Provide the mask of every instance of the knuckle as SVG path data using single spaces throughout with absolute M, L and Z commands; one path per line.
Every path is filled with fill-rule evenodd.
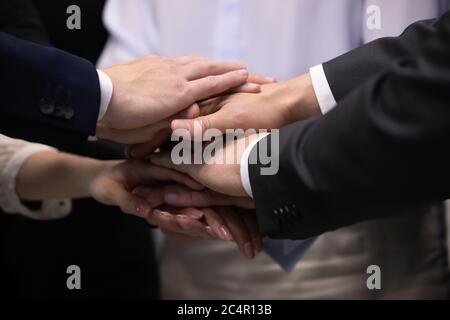
M 112 189 L 112 188 L 105 187 L 104 185 L 101 185 L 101 188 L 98 189 L 98 195 L 100 198 L 109 202 L 113 202 L 111 201 L 115 199 L 114 198 L 115 195 Z
M 208 74 L 212 74 L 215 70 L 216 69 L 216 65 L 213 63 L 209 61 L 205 61 L 207 62 L 204 62 L 204 67 L 206 71 Z
M 176 63 L 173 61 L 169 61 L 168 60 L 167 65 L 168 70 L 172 76 L 178 77 L 181 72 L 181 68 L 178 63 Z
M 131 200 L 127 200 L 125 204 L 123 205 L 123 209 L 125 213 L 130 214 L 135 214 L 135 205 L 134 201 L 130 199 Z
M 173 231 L 180 234 L 188 234 L 190 229 L 189 225 L 183 223 L 177 219 L 175 219 L 172 226 L 173 227 Z
M 134 213 L 132 209 L 131 211 L 130 208 L 128 205 L 121 205 L 120 207 L 122 212 L 126 213 L 127 214 L 132 214 Z
M 179 98 L 187 96 L 189 93 L 189 88 L 186 81 L 182 80 L 179 80 L 174 83 L 174 90 L 176 94 Z
M 218 77 L 210 76 L 207 79 L 209 88 L 212 90 L 217 90 L 219 88 L 219 84 L 220 84 L 217 78 Z
M 232 110 L 230 110 L 230 116 L 232 117 L 235 127 L 241 129 L 245 129 L 246 125 L 247 127 L 249 122 L 247 110 L 244 109 L 246 108 L 235 108 Z

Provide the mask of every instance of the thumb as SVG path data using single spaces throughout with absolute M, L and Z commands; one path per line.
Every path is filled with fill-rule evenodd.
M 159 148 L 171 139 L 170 138 L 171 133 L 170 129 L 164 129 L 154 135 L 152 140 L 145 143 L 140 144 L 130 145 L 125 148 L 125 154 L 128 159 L 143 159 L 152 154 L 155 150 Z
M 171 124 L 171 128 L 174 134 L 183 137 L 187 131 L 192 140 L 203 140 L 203 135 L 207 130 L 212 129 L 217 129 L 220 133 L 224 134 L 228 128 L 233 128 L 232 123 L 228 119 L 225 112 L 219 111 L 209 115 L 203 116 L 193 119 L 181 119 L 173 120 Z
M 160 131 L 152 135 L 148 135 L 148 137 L 152 137 L 152 139 L 143 143 L 128 146 L 125 150 L 126 158 L 135 159 L 142 159 L 146 157 L 152 153 L 158 148 L 162 146 L 166 141 L 170 140 L 171 131 L 169 127 L 173 119 L 190 119 L 197 118 L 200 114 L 200 109 L 199 104 L 195 103 L 189 107 L 171 118 L 170 120 L 166 121 L 162 121 L 159 127 Z

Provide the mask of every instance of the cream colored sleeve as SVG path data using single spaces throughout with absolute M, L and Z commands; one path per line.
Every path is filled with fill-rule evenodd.
M 19 198 L 16 192 L 16 178 L 20 169 L 28 158 L 35 153 L 43 151 L 58 151 L 55 149 L 44 145 L 26 142 L 22 140 L 12 139 L 0 134 L 0 208 L 6 213 L 23 215 L 32 219 L 40 220 L 57 219 L 67 216 L 71 210 L 71 200 L 67 199 L 43 201 L 40 210 L 32 210 L 26 207 Z

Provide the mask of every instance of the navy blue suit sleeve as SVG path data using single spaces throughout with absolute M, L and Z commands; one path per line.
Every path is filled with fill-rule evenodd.
M 49 144 L 59 147 L 81 142 L 86 140 L 87 136 L 95 134 L 100 102 L 100 86 L 97 72 L 94 66 L 88 61 L 54 48 L 39 45 L 16 38 L 0 32 L 0 132 L 9 136 Z

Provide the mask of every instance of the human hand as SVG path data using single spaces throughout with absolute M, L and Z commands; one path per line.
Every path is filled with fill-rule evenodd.
M 120 207 L 123 212 L 146 218 L 154 204 L 150 203 L 132 191 L 139 185 L 155 185 L 170 181 L 175 182 L 195 190 L 201 190 L 203 187 L 187 176 L 174 171 L 154 166 L 141 161 L 99 161 L 96 165 L 91 167 L 90 172 L 86 172 L 86 176 L 87 182 L 82 184 L 88 189 L 88 193 L 96 200 L 105 205 L 112 205 Z
M 290 123 L 298 121 L 321 114 L 320 108 L 315 94 L 309 74 L 302 76 L 283 83 L 277 83 L 265 85 L 261 87 L 261 93 L 257 94 L 249 94 L 241 93 L 225 96 L 216 97 L 200 102 L 200 117 L 193 119 L 178 119 L 173 121 L 171 125 L 172 130 L 183 129 L 189 130 L 191 137 L 194 137 L 194 129 L 196 125 L 204 132 L 208 129 L 217 129 L 224 133 L 229 129 L 278 129 Z
M 188 208 L 180 209 L 165 207 L 161 207 L 163 208 L 154 210 L 152 214 L 148 216 L 147 220 L 151 225 L 158 226 L 165 235 L 169 238 L 182 243 L 188 243 L 192 241 L 201 239 L 234 241 L 242 254 L 249 259 L 253 259 L 262 249 L 262 239 L 258 232 L 258 227 L 255 213 L 251 211 L 238 211 L 230 207 L 205 208 L 199 209 Z
M 173 120 L 178 119 L 193 119 L 200 116 L 200 108 L 198 103 L 195 103 L 186 109 L 174 115 L 150 125 L 139 128 L 124 130 L 114 129 L 109 127 L 102 123 L 97 124 L 97 135 L 105 139 L 128 145 L 125 152 L 127 157 L 131 159 L 142 159 L 149 155 L 162 145 L 169 140 L 172 132 L 170 128 Z M 250 75 L 245 84 L 237 88 L 228 91 L 227 94 L 238 93 L 259 93 L 262 85 L 276 82 L 274 78 L 254 75 Z
M 243 85 L 247 81 L 248 73 L 243 64 L 235 62 L 226 62 L 212 61 L 194 56 L 189 56 L 173 59 L 150 56 L 141 59 L 116 65 L 102 70 L 109 76 L 113 84 L 113 95 L 107 111 L 101 122 L 107 127 L 115 129 L 133 129 L 147 126 L 174 115 L 198 101 L 224 92 L 230 89 Z
M 162 144 L 169 139 L 171 132 L 170 127 L 172 120 L 180 118 L 187 119 L 192 119 L 198 117 L 200 114 L 199 104 L 195 103 L 193 105 L 175 115 L 157 122 L 153 124 L 139 128 L 129 129 L 115 129 L 109 127 L 103 123 L 97 123 L 97 136 L 101 137 L 106 140 L 114 141 L 118 143 L 132 146 L 136 144 L 145 144 L 149 153 L 145 154 L 145 156 L 149 154 Z M 130 157 L 128 158 L 141 159 L 144 157 Z M 149 148 L 150 143 L 155 148 Z
M 108 161 L 99 163 L 99 167 L 93 170 L 91 182 L 89 188 L 91 196 L 102 204 L 119 206 L 123 212 L 143 217 L 151 224 L 160 228 L 164 234 L 170 238 L 182 242 L 187 242 L 199 239 L 234 241 L 246 257 L 252 258 L 261 250 L 262 246 L 255 219 L 248 213 L 236 214 L 229 208 L 217 208 L 213 209 L 207 208 L 198 209 L 190 208 L 176 208 L 163 205 L 164 201 L 160 190 L 164 186 L 163 182 L 179 183 L 189 189 L 196 190 L 202 190 L 201 186 L 186 175 L 167 169 L 153 166 L 140 161 Z M 150 185 L 154 193 L 150 194 L 148 192 Z M 160 208 L 152 211 L 155 206 Z
M 255 135 L 243 136 L 229 142 L 218 139 L 207 146 L 211 150 L 215 150 L 214 154 L 207 155 L 207 159 L 202 158 L 202 164 L 189 164 L 183 163 L 179 164 L 175 164 L 172 160 L 170 151 L 152 155 L 148 160 L 155 165 L 185 173 L 207 188 L 225 195 L 237 197 L 249 197 L 243 186 L 240 173 L 240 165 L 241 159 L 246 148 L 255 140 L 260 138 L 262 134 L 253 134 Z
M 163 185 L 147 186 L 138 186 L 138 195 L 152 204 L 159 203 L 163 203 L 168 206 L 178 208 L 205 208 L 223 206 L 230 206 L 245 209 L 254 209 L 255 207 L 254 201 L 248 197 L 234 197 L 221 194 L 206 188 L 199 190 L 194 190 L 179 184 L 168 183 Z

